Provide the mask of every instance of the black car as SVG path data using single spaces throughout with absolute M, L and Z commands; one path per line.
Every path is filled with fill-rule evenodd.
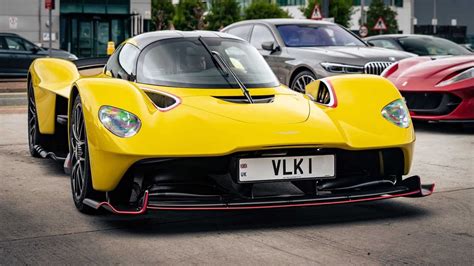
M 27 75 L 29 67 L 33 60 L 40 57 L 47 57 L 49 51 L 38 46 L 18 35 L 13 33 L 0 33 L 0 76 L 22 77 Z M 51 49 L 51 56 L 53 57 L 71 60 L 77 60 L 76 56 L 68 52 L 56 49 Z
M 369 44 L 379 47 L 410 52 L 422 56 L 431 56 L 454 55 L 472 55 L 471 51 L 464 47 L 446 39 L 427 35 L 407 34 L 393 34 L 389 35 L 378 35 L 369 37 L 365 39 Z

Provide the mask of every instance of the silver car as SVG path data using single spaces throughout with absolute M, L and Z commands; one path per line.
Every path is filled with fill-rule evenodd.
M 257 48 L 267 61 L 280 81 L 294 90 L 304 92 L 306 84 L 316 79 L 338 74 L 366 73 L 379 75 L 387 67 L 394 62 L 415 55 L 410 53 L 374 47 L 370 46 L 345 28 L 333 23 L 322 21 L 287 19 L 265 19 L 261 20 L 251 20 L 234 23 L 226 27 L 222 31 L 239 37 L 250 42 L 253 46 Z

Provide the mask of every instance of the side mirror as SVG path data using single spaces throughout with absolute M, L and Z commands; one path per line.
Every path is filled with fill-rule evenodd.
M 267 51 L 274 52 L 279 50 L 280 48 L 275 42 L 271 41 L 269 42 L 263 42 L 261 46 L 263 47 L 261 48 Z
M 33 47 L 29 50 L 34 54 L 38 53 L 39 50 L 40 52 L 40 48 L 36 46 Z

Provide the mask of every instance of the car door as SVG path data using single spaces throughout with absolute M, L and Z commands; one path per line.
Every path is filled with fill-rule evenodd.
M 21 39 L 23 40 L 23 43 L 27 52 L 27 56 L 29 57 L 29 61 L 28 65 L 32 65 L 30 64 L 37 58 L 47 56 L 43 53 L 39 53 L 40 51 L 44 51 L 39 47 L 37 46 L 25 39 Z
M 7 45 L 3 36 L 0 36 L 0 75 L 6 75 L 11 72 L 10 65 L 10 53 Z
M 8 48 L 9 53 L 10 61 L 7 65 L 8 68 L 10 68 L 12 74 L 18 75 L 22 75 L 22 74 L 26 75 L 29 67 L 33 59 L 29 56 L 33 53 L 27 50 L 23 41 L 21 38 L 14 36 L 4 36 L 5 42 Z
M 262 49 L 262 44 L 266 42 L 273 42 L 277 45 L 279 45 L 275 37 L 269 28 L 265 25 L 255 24 L 251 33 L 250 42 L 260 53 L 265 59 L 277 77 L 281 81 L 279 82 L 285 83 L 285 78 L 282 73 L 281 69 L 284 63 L 281 57 L 280 59 L 281 53 L 281 49 L 273 52 L 266 50 Z

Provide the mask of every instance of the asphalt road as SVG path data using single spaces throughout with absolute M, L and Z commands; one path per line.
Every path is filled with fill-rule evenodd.
M 87 216 L 76 211 L 71 198 L 69 178 L 62 171 L 61 166 L 52 161 L 33 158 L 29 156 L 27 149 L 26 116 L 24 108 L 9 109 L 1 108 L 0 113 L 0 264 L 221 264 L 257 265 L 262 264 L 450 264 L 474 265 L 474 132 L 448 126 L 416 124 L 417 143 L 412 173 L 422 176 L 426 182 L 437 182 L 436 191 L 431 197 L 416 199 L 406 198 L 351 205 L 253 211 L 195 212 L 156 212 L 138 217 L 120 217 L 106 214 L 99 216 Z

